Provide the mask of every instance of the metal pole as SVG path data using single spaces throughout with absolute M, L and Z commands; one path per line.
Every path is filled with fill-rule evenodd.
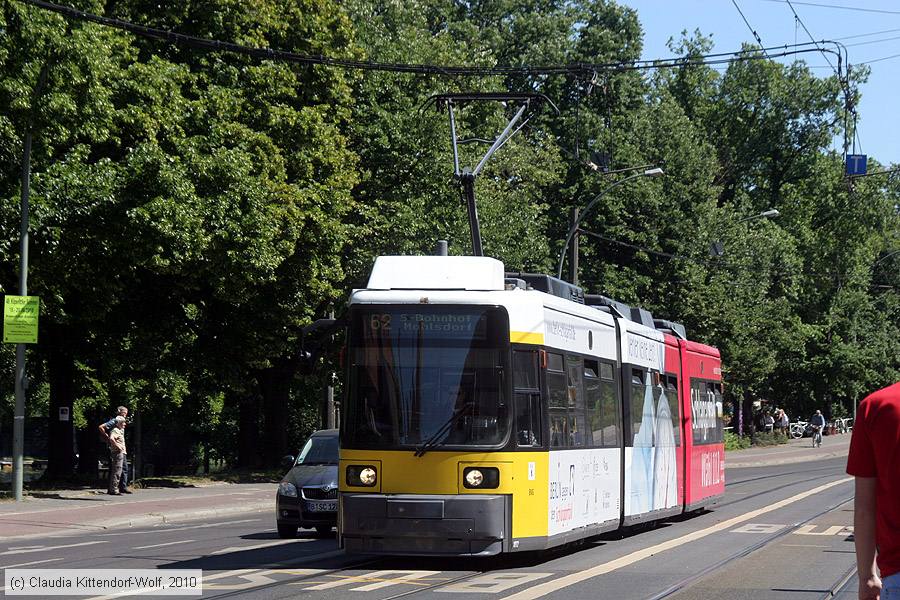
M 27 383 L 25 377 L 26 359 L 25 344 L 19 343 L 16 348 L 15 389 L 15 405 L 13 435 L 13 487 L 16 501 L 20 503 L 23 499 L 23 468 L 24 440 L 25 394 Z M 30 183 L 30 160 L 32 141 L 31 127 L 29 123 L 24 140 L 24 147 L 22 168 L 20 258 L 19 294 L 27 297 L 28 254 L 29 242 L 29 205 Z
M 576 227 L 576 232 L 572 240 L 572 254 L 570 262 L 570 280 L 574 285 L 578 285 L 579 253 L 579 238 Z M 575 226 L 579 220 L 579 209 L 575 207 L 571 209 L 570 218 L 570 227 Z
M 335 374 L 332 372 L 329 384 L 326 389 L 326 425 L 328 429 L 335 429 L 335 414 L 334 391 L 334 384 Z M 332 309 L 329 313 L 329 319 L 334 319 L 334 312 Z
M 482 240 L 480 230 L 475 199 L 475 192 L 474 188 L 475 180 L 475 175 L 467 171 L 462 173 L 460 177 L 466 202 L 472 240 L 473 256 L 483 256 Z
M 605 188 L 586 205 L 585 209 L 571 226 L 567 234 L 560 252 L 557 273 L 557 278 L 562 279 L 562 274 L 564 261 L 569 244 L 576 232 L 581 221 L 590 211 L 597 202 L 608 192 L 619 185 L 638 177 L 647 176 L 656 176 L 662 174 L 662 171 L 658 169 L 653 169 L 626 177 L 611 184 Z

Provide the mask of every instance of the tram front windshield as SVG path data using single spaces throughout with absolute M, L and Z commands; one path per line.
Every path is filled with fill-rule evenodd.
M 355 308 L 351 313 L 349 353 L 350 384 L 342 434 L 342 444 L 347 447 L 368 448 L 411 448 L 447 446 L 497 447 L 506 441 L 509 429 L 504 370 L 508 348 L 508 320 L 504 311 L 493 307 L 403 306 Z

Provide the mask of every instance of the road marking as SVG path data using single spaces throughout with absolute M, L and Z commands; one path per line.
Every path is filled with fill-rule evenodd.
M 437 592 L 454 593 L 498 593 L 517 586 L 553 575 L 553 573 L 495 573 L 481 576 L 474 579 L 453 584 L 436 590 Z
M 55 550 L 59 549 L 76 547 L 106 543 L 110 543 L 106 540 L 99 541 L 95 541 L 72 544 L 56 546 L 33 548 L 35 549 L 21 550 L 12 550 L 0 553 L 0 556 L 12 554 L 20 554 Z
M 730 531 L 733 533 L 769 534 L 775 533 L 787 526 L 786 525 L 778 524 L 751 523 Z
M 47 546 L 39 545 L 34 545 L 32 546 L 27 546 L 9 547 L 9 550 L 18 550 L 37 549 L 46 547 Z
M 226 523 L 212 523 L 200 525 L 171 528 L 166 528 L 164 524 L 156 527 L 156 528 L 137 531 L 132 531 L 112 533 L 103 533 L 97 535 L 106 536 L 120 536 L 124 535 L 133 536 L 143 534 L 149 534 L 171 532 L 195 529 L 218 527 L 222 527 L 235 524 L 255 522 L 263 519 L 243 519 L 245 520 L 230 521 Z
M 255 572 L 258 569 L 238 569 L 236 570 L 227 571 L 213 575 L 204 575 L 203 580 L 203 586 L 205 590 L 207 587 L 207 582 L 210 581 L 233 576 L 241 576 L 242 574 Z M 132 595 L 142 591 L 150 591 L 148 590 L 130 590 L 101 596 L 92 597 L 88 600 L 111 600 L 126 595 Z
M 654 555 L 706 537 L 710 535 L 730 528 L 814 495 L 841 484 L 853 481 L 853 477 L 847 477 L 817 487 L 761 508 L 724 521 L 717 524 L 653 546 L 636 551 L 614 560 L 593 567 L 580 572 L 561 577 L 552 581 L 537 585 L 521 592 L 508 596 L 503 600 L 533 600 L 606 573 L 628 566 Z
M 830 536 L 836 535 L 840 535 L 846 530 L 846 526 L 839 525 L 831 526 L 820 532 L 813 531 L 819 526 L 815 525 L 804 525 L 799 527 L 792 533 L 796 535 Z M 852 531 L 846 532 L 851 533 Z
M 441 571 L 407 570 L 384 570 L 372 572 L 366 575 L 350 576 L 338 576 L 339 580 L 303 588 L 303 591 L 330 589 L 360 583 L 367 583 L 368 585 L 352 588 L 351 591 L 371 591 L 399 584 L 426 585 L 415 580 L 439 574 Z M 400 575 L 397 577 L 386 577 L 390 575 Z
M 158 544 L 136 547 L 131 548 L 135 550 L 155 548 L 174 545 L 179 544 L 194 542 L 196 540 L 183 540 L 179 541 Z
M 801 544 L 782 544 L 781 547 L 791 547 L 814 548 L 829 548 L 832 546 L 826 545 Z
M 212 578 L 205 577 L 203 584 L 204 591 L 209 590 L 244 590 L 277 581 L 267 576 L 274 574 L 287 574 L 301 576 L 315 575 L 327 571 L 323 569 L 293 569 L 289 571 L 279 570 L 266 570 L 256 571 L 251 569 L 245 571 L 252 571 L 241 574 L 228 574 L 231 576 L 246 580 L 246 583 L 228 584 L 210 584 L 206 583 Z
M 304 539 L 301 538 L 297 539 L 290 539 L 273 541 L 251 546 L 234 547 L 230 547 L 213 552 L 210 554 L 217 555 L 232 552 L 253 550 L 287 544 L 296 543 L 312 542 L 314 539 Z
M 65 560 L 64 558 L 55 558 L 53 559 L 49 559 L 24 563 L 14 564 L 10 565 L 0 566 L 0 569 L 9 569 L 19 567 L 29 566 L 34 565 Z

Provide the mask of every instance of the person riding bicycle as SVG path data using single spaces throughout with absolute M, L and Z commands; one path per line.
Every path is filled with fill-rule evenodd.
M 813 445 L 816 446 L 821 446 L 822 438 L 822 434 L 825 424 L 825 420 L 820 410 L 817 410 L 810 420 L 810 425 L 814 428 Z

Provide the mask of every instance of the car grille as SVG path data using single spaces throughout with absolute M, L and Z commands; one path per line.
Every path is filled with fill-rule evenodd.
M 330 488 L 327 490 L 320 488 L 304 487 L 302 490 L 303 498 L 310 500 L 336 500 L 338 496 L 338 490 L 335 488 Z

